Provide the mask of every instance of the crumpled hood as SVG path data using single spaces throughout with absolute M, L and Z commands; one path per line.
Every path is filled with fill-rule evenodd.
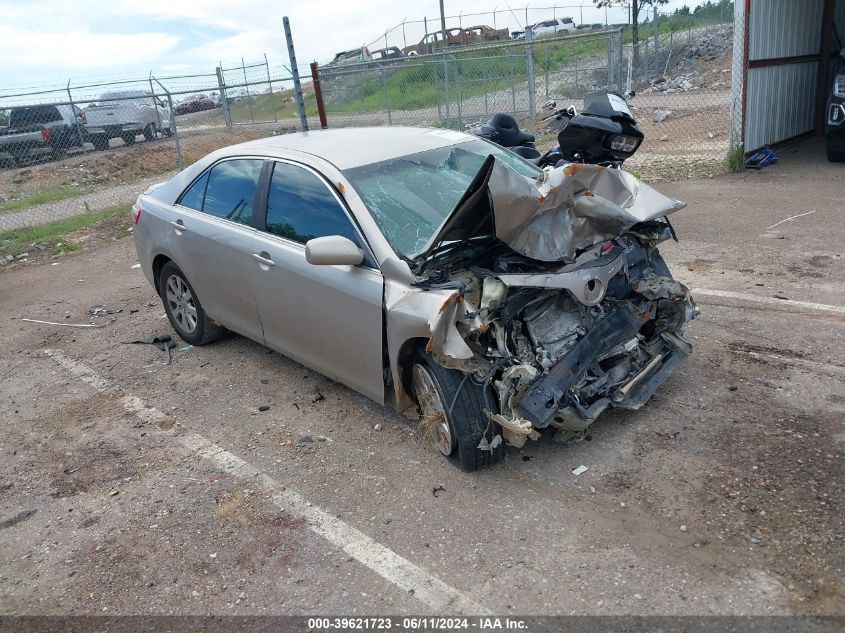
M 637 223 L 665 216 L 684 207 L 684 203 L 665 196 L 625 171 L 594 165 L 574 163 L 544 171 L 542 182 L 521 175 L 501 161 L 489 157 L 465 195 L 425 248 L 421 257 L 427 256 L 438 244 L 447 241 L 470 238 L 490 231 L 490 223 L 478 222 L 479 206 L 486 202 L 488 215 L 491 211 L 494 236 L 517 252 L 532 259 L 550 262 L 573 258 L 577 251 L 616 237 Z

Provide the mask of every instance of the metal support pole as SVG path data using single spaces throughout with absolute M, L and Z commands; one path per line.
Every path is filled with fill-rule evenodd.
M 407 47 L 407 42 L 405 28 L 405 19 L 403 19 L 402 25 L 403 45 L 403 49 Z
M 631 88 L 630 84 L 626 86 L 624 76 L 625 72 L 624 57 L 624 44 L 623 31 L 621 28 L 617 31 L 618 35 L 618 65 L 619 87 L 619 92 L 627 91 Z M 630 76 L 627 82 L 630 83 Z
M 533 31 L 525 31 L 525 50 L 528 88 L 528 102 L 529 116 L 534 116 L 536 112 L 535 73 L 533 46 Z
M 217 77 L 221 103 L 221 108 L 223 112 L 224 122 L 227 128 L 232 128 L 232 121 L 226 89 L 225 83 L 223 77 L 223 73 L 222 69 L 219 65 L 216 69 L 216 73 Z
M 512 97 L 512 113 L 515 117 L 516 113 L 516 109 L 515 86 L 516 81 L 515 78 L 514 57 L 508 50 L 508 56 L 510 63 L 510 78 Z M 526 36 L 528 32 L 526 29 Z
M 657 6 L 655 6 L 653 10 L 653 29 L 654 51 L 654 71 L 655 77 L 659 72 L 660 61 L 659 42 L 658 13 Z
M 244 58 L 242 56 L 242 66 L 244 81 L 247 97 L 247 102 L 250 113 L 251 122 L 255 123 L 254 113 L 252 103 L 246 71 Z
M 443 0 L 440 0 L 439 4 L 440 8 L 440 13 L 441 27 L 443 39 L 443 44 L 445 48 L 447 45 L 447 37 L 445 17 L 444 4 Z
M 613 79 L 613 34 L 611 31 L 608 35 L 608 42 L 607 65 L 607 88 L 611 90 Z
M 160 81 L 151 75 L 152 79 L 156 82 L 165 93 L 167 97 L 170 120 L 170 130 L 175 142 L 176 158 L 177 166 L 180 170 L 184 169 L 184 163 L 181 151 L 181 146 L 176 121 L 175 110 L 173 104 L 172 97 L 170 93 Z
M 446 126 L 449 127 L 450 123 L 450 110 L 449 87 L 449 82 L 448 59 L 445 49 L 443 53 L 444 77 L 444 92 L 445 104 Z
M 156 114 L 156 119 L 158 126 L 158 131 L 163 131 L 163 128 L 158 106 L 158 101 L 155 95 L 155 91 L 153 86 L 152 77 L 152 72 L 150 72 L 149 77 L 149 82 L 151 90 L 150 92 L 154 110 Z
M 272 81 L 270 72 L 269 68 L 269 64 L 266 53 L 264 53 L 265 65 L 267 75 L 270 98 L 273 105 L 273 111 L 274 121 L 278 122 L 277 110 L 275 106 L 273 94 Z
M 70 85 L 71 81 L 69 78 L 67 86 L 67 92 L 69 96 L 69 99 L 71 110 L 74 114 L 74 118 L 75 126 L 80 144 L 80 148 L 85 151 L 84 143 L 83 124 L 81 119 L 76 115 L 74 102 L 72 97 Z
M 388 125 L 392 125 L 392 115 L 389 94 L 386 73 L 384 65 L 380 65 L 380 70 L 381 80 L 383 85 L 385 104 L 387 113 Z
M 312 78 L 320 123 L 322 129 L 327 129 L 327 121 L 321 86 L 318 66 L 317 62 L 312 62 L 310 66 L 311 68 Z
M 284 15 L 283 22 L 285 36 L 287 44 L 291 71 L 294 87 L 296 105 L 299 114 L 302 131 L 309 131 L 307 118 L 305 110 L 304 99 L 300 81 L 296 59 L 294 46 L 288 17 Z

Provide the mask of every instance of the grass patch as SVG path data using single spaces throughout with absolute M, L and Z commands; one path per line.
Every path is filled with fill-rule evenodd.
M 26 252 L 35 255 L 34 246 L 39 244 L 47 248 L 44 252 L 56 254 L 71 252 L 79 249 L 76 244 L 68 241 L 68 236 L 76 231 L 90 227 L 123 214 L 127 227 L 130 221 L 129 214 L 132 204 L 120 204 L 100 210 L 58 220 L 47 224 L 8 231 L 0 233 L 0 252 L 14 256 Z
M 233 123 L 248 123 L 253 121 L 262 122 L 285 119 L 298 118 L 298 114 L 293 91 L 287 90 L 280 92 L 258 94 L 242 100 L 230 102 L 229 107 Z M 313 95 L 305 94 L 306 115 L 311 116 L 316 116 L 317 110 Z
M 63 186 L 52 186 L 41 190 L 34 194 L 0 204 L 0 213 L 19 211 L 33 206 L 79 196 L 86 194 L 88 191 L 84 188 L 78 188 Z

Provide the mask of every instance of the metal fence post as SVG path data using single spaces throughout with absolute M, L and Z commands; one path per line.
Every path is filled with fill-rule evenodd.
M 512 98 L 512 113 L 515 117 L 516 113 L 516 87 L 515 85 L 516 81 L 515 77 L 514 58 L 510 51 L 507 51 L 508 58 L 510 63 L 510 78 Z
M 153 108 L 156 114 L 156 119 L 158 126 L 158 130 L 163 132 L 163 128 L 158 106 L 158 102 L 155 93 L 152 80 L 152 71 L 150 71 L 149 80 L 151 98 L 153 103 Z
M 536 112 L 536 96 L 534 56 L 533 45 L 533 33 L 530 29 L 525 31 L 525 50 L 527 71 L 528 91 L 528 103 L 529 115 L 533 117 Z
M 243 56 L 242 58 L 242 66 L 245 88 L 247 96 L 247 102 L 250 112 L 251 123 L 255 123 L 255 119 L 249 87 L 249 83 L 247 77 L 245 63 Z
M 232 128 L 232 123 L 231 114 L 223 76 L 222 68 L 218 66 L 216 72 L 221 103 L 221 108 L 223 112 L 224 122 L 227 128 Z
M 627 91 L 631 88 L 625 85 L 625 75 L 624 52 L 624 36 L 623 30 L 621 27 L 618 31 L 618 62 L 619 92 Z
M 170 121 L 170 129 L 175 142 L 177 168 L 181 170 L 184 168 L 184 163 L 181 151 L 181 146 L 176 121 L 175 111 L 171 94 L 163 84 L 157 79 L 151 75 L 151 77 L 160 87 L 165 93 L 167 97 Z
M 304 99 L 300 81 L 291 31 L 288 17 L 284 15 L 283 22 L 285 36 L 287 44 L 290 63 L 290 67 L 294 86 L 295 99 L 300 120 L 302 131 L 309 131 L 307 118 L 305 110 Z
M 654 24 L 653 29 L 654 51 L 654 73 L 656 77 L 659 71 L 660 63 L 660 55 L 658 13 L 657 7 L 655 4 L 653 11 L 653 22 Z
M 310 68 L 311 66 L 312 79 L 320 124 L 322 129 L 327 129 L 327 120 L 323 98 L 318 65 L 316 61 L 311 63 Z
M 384 65 L 379 65 L 380 72 L 384 93 L 385 103 L 387 114 L 388 121 L 388 125 L 392 125 L 392 115 L 387 80 L 386 73 Z
M 271 75 L 270 73 L 269 64 L 266 53 L 264 52 L 265 66 L 267 73 L 268 85 L 271 102 L 273 105 L 273 111 L 274 121 L 278 122 L 277 110 L 275 106 L 274 101 Z
M 84 153 L 85 151 L 84 142 L 84 135 L 82 129 L 84 125 L 81 120 L 76 114 L 70 86 L 71 80 L 68 80 L 67 89 L 71 110 L 74 114 L 75 127 L 77 132 L 78 139 L 80 143 L 80 147 Z
M 450 127 L 450 110 L 449 87 L 449 81 L 448 58 L 445 49 L 443 54 L 444 76 L 444 94 L 445 104 L 446 126 Z
M 613 33 L 609 31 L 608 36 L 607 68 L 607 88 L 611 89 L 613 78 Z

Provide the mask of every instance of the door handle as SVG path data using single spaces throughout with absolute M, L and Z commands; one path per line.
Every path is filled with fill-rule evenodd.
M 181 219 L 176 221 L 172 221 L 170 222 L 171 226 L 178 231 L 186 231 L 187 229 Z
M 252 253 L 253 258 L 257 260 L 261 264 L 268 266 L 275 266 L 275 262 L 271 259 L 269 254 L 266 252 L 259 253 Z

